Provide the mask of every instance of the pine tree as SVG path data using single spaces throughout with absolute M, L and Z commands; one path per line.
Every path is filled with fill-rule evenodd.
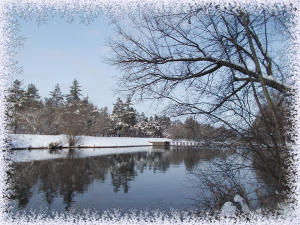
M 131 106 L 133 105 L 131 101 L 131 99 L 132 98 L 128 97 L 124 106 L 125 106 L 124 111 L 124 113 L 122 117 L 122 121 L 132 127 L 133 126 L 137 123 L 136 112 L 136 110 L 132 107 Z
M 78 112 L 79 119 L 83 125 L 82 134 L 85 135 L 95 135 L 96 131 L 97 123 L 97 117 L 99 116 L 99 112 L 97 108 L 93 103 L 89 102 L 89 98 L 87 95 L 80 103 L 79 107 L 78 108 L 79 111 Z
M 25 102 L 24 103 L 25 107 L 27 108 L 31 107 L 36 108 L 36 107 L 38 108 L 42 107 L 42 103 L 39 101 L 40 97 L 40 95 L 38 93 L 39 90 L 35 87 L 35 85 L 31 83 L 31 84 L 28 85 L 26 93 L 24 95 Z
M 131 98 L 128 97 L 125 103 L 119 98 L 118 98 L 116 103 L 114 104 L 113 115 L 112 114 L 113 119 L 116 124 L 116 130 L 118 130 L 119 134 L 121 133 L 126 135 L 127 136 L 132 135 L 132 131 L 134 126 L 137 122 L 136 114 L 136 110 L 132 107 Z
M 113 112 L 114 116 L 119 116 L 123 114 L 125 110 L 123 101 L 118 97 L 117 100 L 118 101 L 114 104 L 112 105 L 114 105 Z
M 8 119 L 9 123 L 8 125 L 10 129 L 11 129 L 14 134 L 19 133 L 21 127 L 20 123 L 20 119 L 18 116 L 18 111 L 19 113 L 22 109 L 24 101 L 24 95 L 25 91 L 22 87 L 22 81 L 16 80 L 15 80 L 12 85 L 13 86 L 8 89 L 7 103 L 8 102 L 7 106 L 6 115 Z
M 56 84 L 54 91 L 50 91 L 50 98 L 45 98 L 45 105 L 46 109 L 45 116 L 45 124 L 47 129 L 47 133 L 56 135 L 61 133 L 61 118 L 62 110 L 61 110 L 63 103 L 64 97 L 60 89 L 59 84 Z
M 49 98 L 45 98 L 45 104 L 47 105 L 51 104 L 52 106 L 57 107 L 61 105 L 64 99 L 64 97 L 60 89 L 59 84 L 56 84 L 54 91 L 51 91 L 50 94 L 51 97 Z
M 194 140 L 199 139 L 199 125 L 197 121 L 191 116 L 189 117 L 187 117 L 184 124 L 185 125 L 186 135 L 185 139 L 188 140 Z
M 165 116 L 166 115 L 160 116 L 154 115 L 154 118 L 151 116 L 147 125 L 148 128 L 148 132 L 152 134 L 153 136 L 158 137 L 163 137 L 165 131 L 170 124 L 171 122 L 169 117 Z
M 114 106 L 112 114 L 112 119 L 115 127 L 114 130 L 115 135 L 121 135 L 121 132 L 124 126 L 122 119 L 122 117 L 124 113 L 125 109 L 123 101 L 122 101 L 118 96 L 117 101 L 114 105 L 113 103 Z
M 22 86 L 22 81 L 20 81 L 16 79 L 13 83 L 12 87 L 8 89 L 9 94 L 8 95 L 8 99 L 7 97 L 8 102 L 12 103 L 12 107 L 17 108 L 22 106 L 22 101 L 24 101 L 24 95 L 25 91 L 24 90 L 21 86 Z
M 82 90 L 81 91 L 79 83 L 75 78 L 72 84 L 72 86 L 70 86 L 70 94 L 66 96 L 67 98 L 68 103 L 70 103 L 74 105 L 77 105 L 80 101 L 81 100 L 79 96 L 82 96 L 82 94 L 80 93 Z
M 95 135 L 108 135 L 111 130 L 112 128 L 113 130 L 113 124 L 110 118 L 110 117 L 107 106 L 103 108 L 101 108 L 98 110 L 98 114 L 96 118 L 95 129 Z

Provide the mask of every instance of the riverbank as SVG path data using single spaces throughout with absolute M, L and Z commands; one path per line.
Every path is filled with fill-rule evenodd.
M 102 137 L 82 136 L 78 136 L 80 141 L 76 144 L 76 148 L 111 148 L 130 147 L 153 146 L 148 142 L 163 142 L 167 141 L 169 142 L 173 140 L 165 138 L 148 138 L 126 137 Z M 64 148 L 70 148 L 69 145 L 68 140 L 66 135 L 43 135 L 21 134 L 11 134 L 9 140 L 10 145 L 12 149 L 36 149 L 49 148 L 50 143 L 57 143 Z

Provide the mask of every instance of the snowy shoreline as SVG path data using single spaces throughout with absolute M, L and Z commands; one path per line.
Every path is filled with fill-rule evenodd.
M 82 148 L 87 147 L 106 147 L 115 148 L 120 147 L 149 146 L 153 145 L 148 141 L 158 141 L 156 142 L 172 141 L 171 139 L 163 138 L 148 138 L 126 137 L 103 137 L 81 136 L 77 136 L 81 138 L 80 139 L 77 144 Z M 9 143 L 13 149 L 26 148 L 47 148 L 50 143 L 56 143 L 54 142 L 60 143 L 61 147 L 68 148 L 69 146 L 68 141 L 66 135 L 43 135 L 21 134 L 10 134 Z

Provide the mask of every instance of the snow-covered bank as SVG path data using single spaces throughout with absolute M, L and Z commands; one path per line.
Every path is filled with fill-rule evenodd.
M 86 146 L 123 146 L 146 145 L 152 145 L 147 141 L 171 141 L 171 139 L 161 138 L 141 138 L 119 137 L 98 137 L 84 136 L 80 136 L 80 140 L 77 145 Z M 11 138 L 10 142 L 13 148 L 20 148 L 31 147 L 35 148 L 42 147 L 47 147 L 52 142 L 57 142 L 64 146 L 69 146 L 68 141 L 66 135 L 42 135 L 20 134 L 11 134 Z

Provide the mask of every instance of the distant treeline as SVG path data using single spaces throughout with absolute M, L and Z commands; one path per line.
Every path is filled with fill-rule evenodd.
M 147 137 L 168 137 L 174 139 L 199 140 L 210 140 L 214 139 L 218 140 L 234 136 L 229 131 L 223 127 L 215 128 L 208 124 L 199 124 L 194 117 L 187 117 L 184 123 L 179 120 L 171 121 L 169 116 L 163 115 L 156 115 L 147 118 L 144 113 L 137 112 L 134 108 L 130 97 L 124 102 L 118 97 L 111 114 L 107 107 L 99 108 L 89 101 L 88 97 L 82 97 L 80 84 L 75 78 L 70 88 L 69 94 L 62 94 L 59 84 L 55 86 L 54 90 L 50 92 L 50 97 L 42 100 L 35 85 L 29 83 L 26 92 L 22 86 L 22 81 L 15 80 L 12 86 L 8 90 L 8 106 L 7 115 L 9 119 L 9 128 L 16 134 L 41 134 L 54 135 L 65 134 L 71 137 L 84 135 L 93 136 Z
M 99 108 L 89 101 L 88 97 L 82 97 L 80 84 L 75 78 L 70 88 L 69 94 L 62 94 L 59 84 L 55 86 L 54 90 L 50 92 L 50 97 L 42 100 L 35 85 L 30 83 L 25 91 L 20 80 L 15 80 L 11 88 L 9 88 L 8 101 L 8 109 L 7 114 L 9 118 L 9 126 L 13 133 L 18 134 L 22 133 L 27 134 L 44 134 L 53 135 L 64 134 L 76 136 L 82 135 L 97 136 L 123 136 L 148 137 L 152 136 L 157 137 L 164 137 L 164 131 L 171 123 L 170 118 L 165 116 L 146 117 L 144 113 L 138 113 L 132 106 L 131 98 L 127 98 L 125 104 L 119 97 L 111 114 L 107 107 Z

